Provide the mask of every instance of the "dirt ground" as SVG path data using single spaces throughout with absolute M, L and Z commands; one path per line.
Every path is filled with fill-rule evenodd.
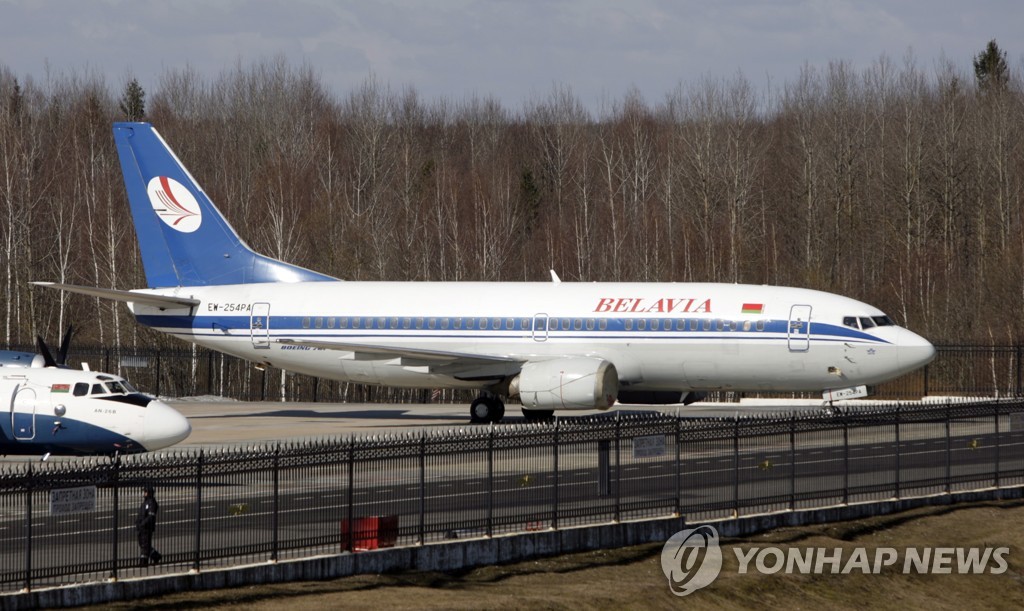
M 660 564 L 662 544 L 589 552 L 455 573 L 407 573 L 348 577 L 331 581 L 294 583 L 172 595 L 141 601 L 104 605 L 104 609 L 169 609 L 276 610 L 286 606 L 291 611 L 345 608 L 366 609 L 682 609 L 768 608 L 773 609 L 1024 609 L 1024 501 L 1003 501 L 918 509 L 900 514 L 826 525 L 781 529 L 748 538 L 722 540 L 724 567 L 716 582 L 681 599 L 671 593 Z M 900 552 L 900 561 L 876 574 L 853 573 L 816 575 L 756 573 L 739 574 L 735 547 L 743 551 L 768 546 L 787 548 L 845 548 L 843 558 L 851 558 L 853 547 L 867 547 L 869 559 L 876 548 L 894 548 Z M 902 574 L 902 560 L 906 547 L 1010 547 L 1005 559 L 1008 568 L 1003 574 Z

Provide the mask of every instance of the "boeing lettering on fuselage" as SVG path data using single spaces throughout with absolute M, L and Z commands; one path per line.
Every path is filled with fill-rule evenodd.
M 598 313 L 685 313 L 711 313 L 711 299 L 673 298 L 662 298 L 653 300 L 638 297 L 638 298 L 601 298 L 593 312 Z
M 400 387 L 479 389 L 480 395 L 470 407 L 473 422 L 501 420 L 506 397 L 518 397 L 527 418 L 543 418 L 560 409 L 605 409 L 616 403 L 686 403 L 708 390 L 831 391 L 882 382 L 923 366 L 934 357 L 933 346 L 868 304 L 834 294 L 798 288 L 710 283 L 563 283 L 553 273 L 551 282 L 495 283 L 473 282 L 347 282 L 255 253 L 245 244 L 157 132 L 146 123 L 118 123 L 114 132 L 148 287 L 131 291 L 42 283 L 60 289 L 127 302 L 138 322 L 176 337 L 268 366 L 332 379 Z

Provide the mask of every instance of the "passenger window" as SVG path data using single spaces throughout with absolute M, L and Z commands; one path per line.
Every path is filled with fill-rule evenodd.
M 315 320 L 315 328 L 319 329 L 323 328 L 323 317 L 316 317 Z
M 302 321 L 302 327 L 306 329 L 310 328 L 311 320 L 309 317 L 304 317 Z
M 647 330 L 646 329 L 646 322 L 648 322 L 644 319 L 639 319 L 637 322 L 637 326 L 638 330 L 643 331 Z
M 514 319 L 508 318 L 505 322 L 505 329 L 508 330 L 513 330 L 514 328 L 515 323 Z
M 432 330 L 436 328 L 436 319 L 434 318 L 429 318 L 428 321 L 428 329 Z
M 76 383 L 73 391 L 73 395 L 78 397 L 87 395 L 89 392 L 89 384 L 85 383 Z
M 743 326 L 743 330 L 744 332 L 748 332 L 750 331 L 752 326 L 750 320 L 745 320 Z
M 766 322 L 763 320 L 758 320 L 756 324 L 756 327 L 757 331 L 764 331 L 766 327 Z
M 460 318 L 457 318 L 453 319 L 453 328 L 457 330 L 461 330 L 462 328 L 462 319 Z
M 582 320 L 580 319 L 576 319 L 574 320 L 573 329 L 577 331 L 582 330 Z
M 631 331 L 633 328 L 633 323 L 632 319 L 625 319 L 624 322 L 624 327 L 626 331 Z
M 410 329 L 411 325 L 411 318 L 406 317 L 402 319 L 402 328 L 405 329 Z
M 330 330 L 335 328 L 335 318 L 330 316 L 327 320 L 327 326 Z
M 587 319 L 585 320 L 586 328 L 589 332 L 590 331 L 594 330 L 595 325 L 595 321 L 592 319 Z
M 398 322 L 398 318 L 394 317 L 393 316 L 390 320 L 389 328 L 392 329 L 398 329 L 399 324 Z
M 377 327 L 375 328 L 382 329 L 386 329 L 387 327 L 387 319 L 385 318 L 378 318 L 377 321 Z
M 415 320 L 415 328 L 417 329 L 421 329 L 423 328 L 424 320 L 422 317 L 417 317 Z
M 349 319 L 347 317 L 343 317 L 339 319 L 339 328 L 344 329 L 348 328 L 348 323 Z
M 711 319 L 704 319 L 703 322 L 703 330 L 706 331 L 710 331 L 711 329 L 711 323 L 712 323 Z
M 599 330 L 603 331 L 607 330 L 607 319 L 600 319 L 599 322 Z
M 361 326 L 361 319 L 358 317 L 353 317 L 352 320 L 352 325 L 351 325 L 353 329 L 359 329 Z
M 656 318 L 655 320 L 651 320 L 650 325 L 651 330 L 654 331 L 658 331 L 660 327 L 660 323 Z

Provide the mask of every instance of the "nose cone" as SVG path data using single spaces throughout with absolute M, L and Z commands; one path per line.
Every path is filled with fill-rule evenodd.
M 930 363 L 935 357 L 936 351 L 933 345 L 926 339 L 906 329 L 901 329 L 897 340 L 899 365 L 903 371 L 912 371 Z
M 145 420 L 145 441 L 144 446 L 148 452 L 168 447 L 185 440 L 191 434 L 191 425 L 184 416 L 162 401 L 154 400 L 147 405 Z

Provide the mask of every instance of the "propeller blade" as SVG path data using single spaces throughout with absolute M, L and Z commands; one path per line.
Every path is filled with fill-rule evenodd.
M 58 366 L 41 335 L 37 335 L 37 345 L 41 354 L 44 356 L 44 367 L 54 367 Z

